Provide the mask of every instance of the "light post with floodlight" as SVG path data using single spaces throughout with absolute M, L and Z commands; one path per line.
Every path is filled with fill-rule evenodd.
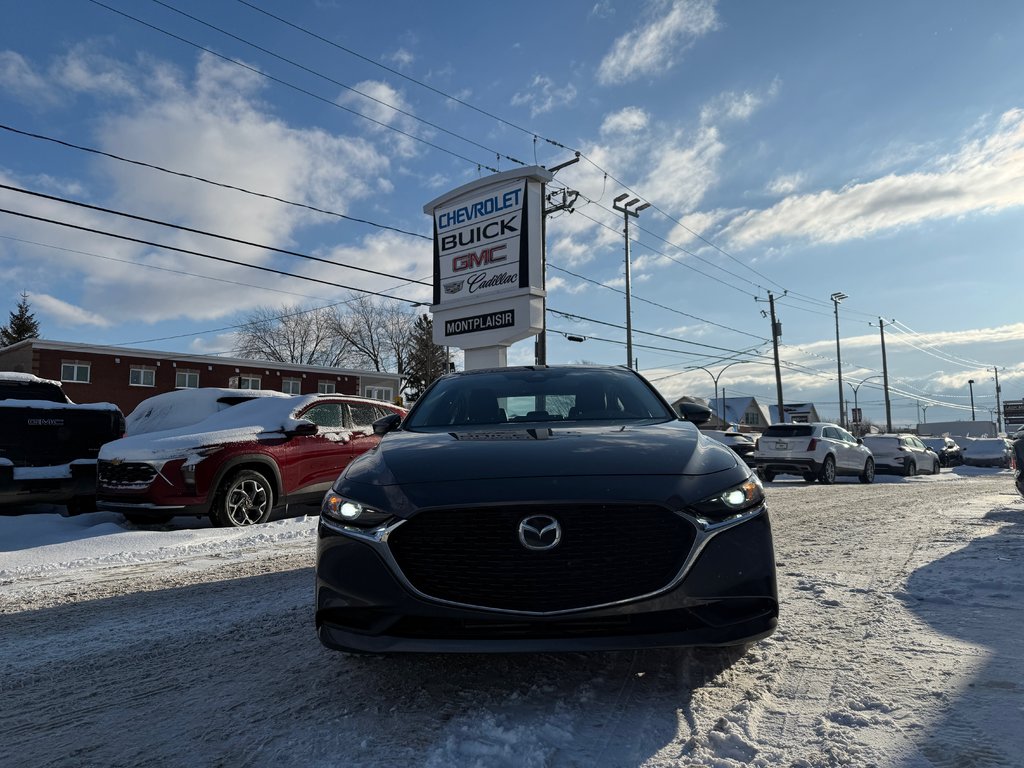
M 847 426 L 845 414 L 845 409 L 842 374 L 838 310 L 838 304 L 849 296 L 841 292 L 835 292 L 830 297 L 834 304 L 835 315 L 837 358 L 838 382 L 840 417 L 840 425 L 845 428 Z

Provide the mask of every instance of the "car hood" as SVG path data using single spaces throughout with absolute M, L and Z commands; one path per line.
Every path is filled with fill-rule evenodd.
M 736 455 L 722 445 L 703 436 L 690 423 L 669 422 L 657 424 L 546 428 L 540 425 L 526 429 L 499 428 L 444 432 L 397 431 L 386 436 L 377 448 L 354 462 L 345 475 L 354 482 L 377 484 L 409 484 L 509 479 L 514 478 L 662 475 L 703 475 L 732 469 L 737 463 Z

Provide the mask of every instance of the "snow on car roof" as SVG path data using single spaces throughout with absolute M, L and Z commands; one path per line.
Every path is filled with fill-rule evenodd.
M 286 395 L 279 392 L 280 396 L 258 397 L 220 410 L 197 422 L 169 429 L 135 434 L 106 444 L 101 448 L 99 458 L 104 459 L 120 458 L 141 461 L 163 459 L 187 455 L 206 446 L 253 440 L 264 434 L 283 432 L 294 427 L 297 421 L 292 414 L 308 404 L 323 399 L 318 395 Z M 223 390 L 236 394 L 241 390 Z
M 278 391 L 218 388 L 209 387 L 193 389 L 181 389 L 156 395 L 143 401 L 126 417 L 126 434 L 129 436 L 173 429 L 195 424 L 246 399 L 267 398 L 287 398 L 292 396 Z
M 40 383 L 49 384 L 60 387 L 60 382 L 54 380 L 42 378 L 28 373 L 5 371 L 0 371 L 0 381 L 7 381 L 23 383 Z

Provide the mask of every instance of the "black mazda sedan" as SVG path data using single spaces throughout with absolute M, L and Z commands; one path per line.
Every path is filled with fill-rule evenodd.
M 761 484 L 734 452 L 680 419 L 647 381 L 627 368 L 584 366 L 538 366 L 470 371 L 444 376 L 433 383 L 404 418 L 389 416 L 374 425 L 385 436 L 377 447 L 351 462 L 324 499 L 319 523 L 316 574 L 316 628 L 324 646 L 354 652 L 480 652 L 596 650 L 670 646 L 743 644 L 770 635 L 777 625 L 778 605 L 771 529 Z

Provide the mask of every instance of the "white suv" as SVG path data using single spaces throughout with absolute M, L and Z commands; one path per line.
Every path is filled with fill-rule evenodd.
M 872 483 L 875 475 L 875 463 L 871 452 L 860 440 L 838 425 L 829 423 L 780 423 L 769 426 L 759 439 L 753 459 L 759 473 L 765 481 L 770 482 L 779 474 L 792 474 L 802 476 L 805 481 L 832 484 L 839 475 L 857 476 L 862 483 Z
M 940 474 L 940 460 L 937 454 L 914 435 L 904 434 L 876 434 L 863 437 L 864 443 L 871 451 L 876 460 L 876 470 L 881 473 L 890 472 L 910 476 L 921 473 Z

